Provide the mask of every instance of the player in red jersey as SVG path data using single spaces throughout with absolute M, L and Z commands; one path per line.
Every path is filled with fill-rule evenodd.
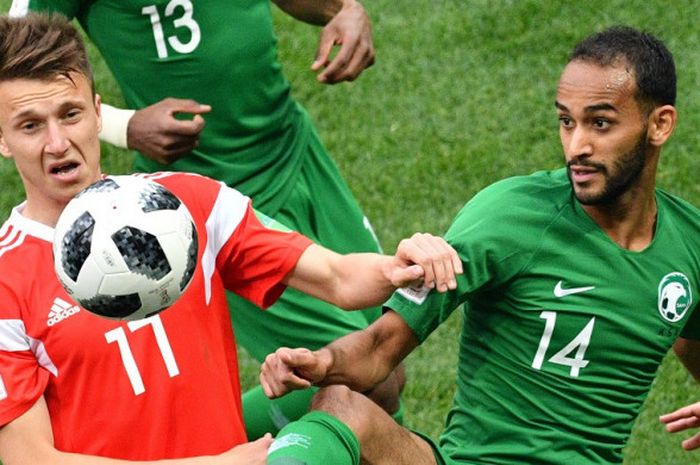
M 180 300 L 164 313 L 141 320 L 124 322 L 102 319 L 77 307 L 59 284 L 52 268 L 52 230 L 64 206 L 75 194 L 102 176 L 99 163 L 100 98 L 94 92 L 90 68 L 78 32 L 63 18 L 31 15 L 21 19 L 0 18 L 0 154 L 14 161 L 26 191 L 26 201 L 15 208 L 0 232 L 0 459 L 5 464 L 118 464 L 127 461 L 157 461 L 169 458 L 168 464 L 264 464 L 270 437 L 247 444 L 242 421 L 235 345 L 224 292 L 228 288 L 264 307 L 270 305 L 288 285 L 349 309 L 379 304 L 398 286 L 425 282 L 444 290 L 455 287 L 453 272 L 461 270 L 458 258 L 442 239 L 420 234 L 400 244 L 395 257 L 372 254 L 340 255 L 313 244 L 298 233 L 266 229 L 255 217 L 248 198 L 218 182 L 197 175 L 166 173 L 148 176 L 172 191 L 186 204 L 193 217 L 199 237 L 198 266 L 190 286 Z

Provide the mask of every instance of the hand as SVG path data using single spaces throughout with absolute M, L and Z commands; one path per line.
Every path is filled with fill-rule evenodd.
M 240 464 L 253 465 L 265 465 L 267 461 L 267 456 L 268 450 L 273 441 L 271 434 L 267 433 L 263 437 L 251 442 L 245 443 L 237 446 L 219 455 L 215 462 L 224 465 Z
M 210 111 L 211 107 L 192 100 L 168 98 L 135 112 L 129 121 L 127 131 L 127 143 L 128 147 L 139 151 L 149 158 L 163 164 L 169 164 L 193 150 L 198 145 L 200 133 L 205 123 L 201 115 Z M 189 120 L 181 120 L 174 117 L 180 113 L 187 113 L 195 115 Z
M 330 362 L 322 356 L 323 351 L 314 352 L 303 348 L 292 349 L 288 348 L 279 348 L 273 353 L 268 355 L 261 366 L 259 379 L 267 397 L 272 398 L 280 397 L 293 390 L 304 389 L 325 378 Z
M 409 239 L 404 239 L 399 244 L 391 267 L 388 271 L 388 276 L 393 285 L 397 287 L 415 287 L 424 286 L 442 292 L 455 289 L 457 285 L 455 276 L 463 272 L 462 263 L 456 251 L 442 238 L 426 233 L 416 233 Z
M 329 84 L 333 84 L 343 81 L 354 81 L 363 70 L 371 66 L 376 58 L 372 39 L 370 19 L 360 3 L 353 0 L 346 2 L 339 12 L 333 17 L 321 31 L 320 41 L 315 60 L 311 67 L 314 72 L 325 68 L 317 77 L 318 81 Z M 331 61 L 330 55 L 335 45 L 341 45 L 340 49 Z
M 667 431 L 673 433 L 686 430 L 690 428 L 700 427 L 700 401 L 699 402 L 683 407 L 673 412 L 661 416 L 660 421 L 666 425 Z M 700 447 L 700 433 L 698 433 L 682 442 L 682 447 L 686 450 L 690 451 Z

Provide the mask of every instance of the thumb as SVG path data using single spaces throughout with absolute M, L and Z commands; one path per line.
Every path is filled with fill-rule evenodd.
M 405 287 L 422 283 L 422 279 L 424 275 L 424 269 L 419 265 L 412 265 L 404 268 L 396 267 L 392 273 L 391 278 L 392 285 L 396 287 Z

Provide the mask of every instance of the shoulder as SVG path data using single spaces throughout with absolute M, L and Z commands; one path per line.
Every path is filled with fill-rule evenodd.
M 40 286 L 54 278 L 51 242 L 45 238 L 38 238 L 20 227 L 21 226 L 9 219 L 0 228 L 0 302 L 4 302 L 0 310 L 0 318 L 7 318 L 7 313 L 14 314 L 19 311 L 19 302 L 23 301 L 33 295 L 37 290 L 36 285 Z M 31 264 L 32 272 L 27 272 L 27 264 Z
M 507 178 L 490 185 L 478 193 L 469 201 L 465 205 L 456 217 L 453 227 L 461 230 L 468 225 L 478 225 L 483 229 L 501 225 L 498 229 L 508 228 L 512 234 L 513 221 L 520 226 L 532 225 L 539 228 L 550 222 L 567 206 L 571 204 L 571 190 L 565 169 L 553 171 L 540 171 L 530 175 Z
M 180 172 L 157 172 L 155 173 L 141 174 L 137 175 L 161 184 L 178 197 L 192 212 L 200 211 L 208 216 L 212 211 L 223 206 L 231 210 L 245 210 L 250 202 L 248 197 L 236 190 L 227 186 L 222 182 L 196 173 Z
M 656 196 L 660 220 L 665 224 L 672 225 L 673 229 L 677 230 L 686 236 L 686 240 L 696 238 L 700 241 L 700 209 L 691 203 L 661 189 L 656 189 Z

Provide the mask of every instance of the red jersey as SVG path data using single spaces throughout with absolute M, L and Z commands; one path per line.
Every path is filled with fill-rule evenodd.
M 299 234 L 266 229 L 258 222 L 248 198 L 221 183 L 194 174 L 162 173 L 147 176 L 170 190 L 184 202 L 195 221 L 199 243 L 198 263 L 193 279 L 182 297 L 170 308 L 151 318 L 128 322 L 103 319 L 77 306 L 62 288 L 54 272 L 52 253 L 53 229 L 21 216 L 22 205 L 16 207 L 0 231 L 0 427 L 21 415 L 43 395 L 47 401 L 57 450 L 133 460 L 151 460 L 217 454 L 246 441 L 242 417 L 237 357 L 224 288 L 230 289 L 266 308 L 285 290 L 281 280 L 291 271 L 310 241 Z

